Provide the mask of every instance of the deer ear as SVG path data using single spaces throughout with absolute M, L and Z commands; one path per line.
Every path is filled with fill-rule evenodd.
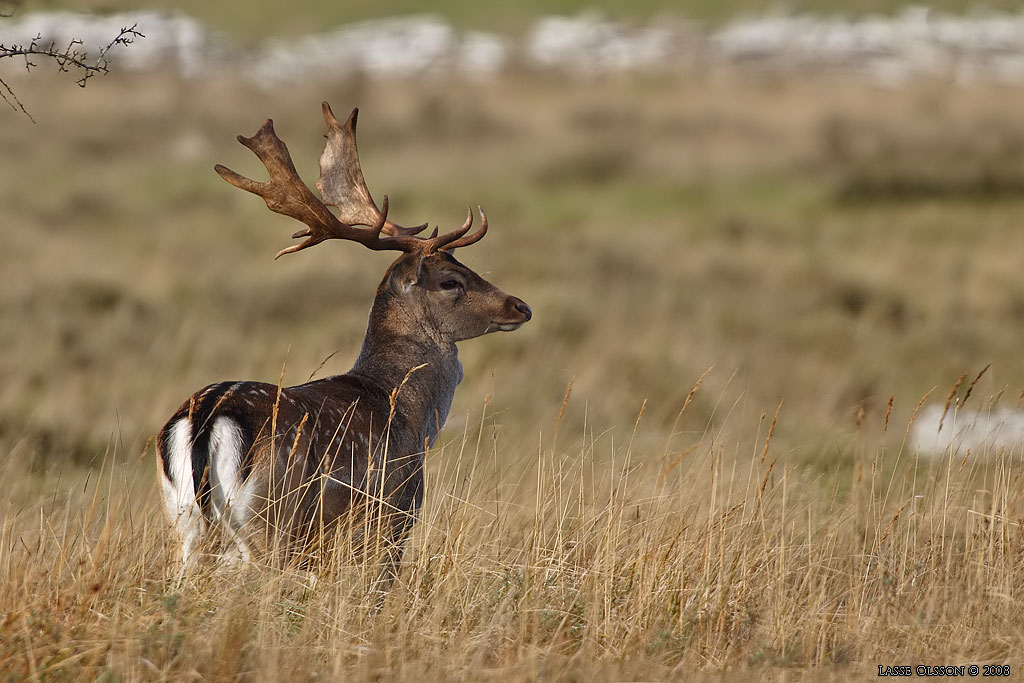
M 422 263 L 423 257 L 422 253 L 415 252 L 401 259 L 393 271 L 392 284 L 397 293 L 404 294 L 409 292 L 413 286 L 417 285 L 420 281 L 422 276 Z

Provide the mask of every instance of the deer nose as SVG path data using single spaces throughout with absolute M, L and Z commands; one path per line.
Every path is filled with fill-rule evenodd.
M 524 316 L 526 322 L 532 318 L 532 310 L 524 301 L 515 297 L 510 297 L 510 301 L 514 309 Z

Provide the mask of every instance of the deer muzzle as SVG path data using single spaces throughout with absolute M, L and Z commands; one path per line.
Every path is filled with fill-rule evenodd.
M 512 331 L 518 328 L 532 318 L 532 309 L 522 300 L 513 296 L 508 296 L 505 302 L 504 320 L 496 320 L 492 322 L 492 328 L 501 331 Z

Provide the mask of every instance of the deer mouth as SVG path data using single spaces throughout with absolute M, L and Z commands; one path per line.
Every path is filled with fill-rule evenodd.
M 526 321 L 522 321 L 520 322 L 491 322 L 489 331 L 514 331 L 521 327 Z

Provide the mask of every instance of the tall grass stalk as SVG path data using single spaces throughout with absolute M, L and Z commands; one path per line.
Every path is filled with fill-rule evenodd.
M 205 562 L 180 584 L 147 453 L 128 462 L 114 451 L 86 484 L 61 482 L 31 505 L 4 500 L 0 544 L 0 667 L 12 678 L 112 675 L 129 679 L 238 678 L 533 679 L 539 677 L 608 680 L 624 677 L 681 678 L 698 671 L 824 667 L 825 672 L 868 675 L 877 663 L 1015 662 L 1023 630 L 1017 608 L 1022 587 L 1019 453 L 949 454 L 935 462 L 888 450 L 882 424 L 864 426 L 859 457 L 872 464 L 869 483 L 859 467 L 825 486 L 769 448 L 778 410 L 763 440 L 726 448 L 728 425 L 705 433 L 680 453 L 642 448 L 643 408 L 625 445 L 589 428 L 539 442 L 534 453 L 505 448 L 485 405 L 475 424 L 429 453 L 427 503 L 410 543 L 399 580 L 381 607 L 370 593 L 375 576 L 368 563 L 337 551 L 313 580 L 305 569 Z M 6 482 L 25 475 L 14 460 L 4 465 Z

